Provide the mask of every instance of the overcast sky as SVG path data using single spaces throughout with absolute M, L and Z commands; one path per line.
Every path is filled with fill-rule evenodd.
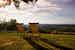
M 30 22 L 39 22 L 41 24 L 75 24 L 74 20 L 75 22 L 75 0 L 38 0 L 35 5 L 34 7 L 31 3 L 27 4 L 22 1 L 20 3 L 20 7 L 19 8 L 21 9 L 16 9 L 14 5 L 13 6 L 13 1 L 12 4 L 5 7 L 6 8 L 1 7 L 0 10 L 0 19 L 3 20 L 9 21 L 11 19 L 15 19 L 18 21 L 16 22 L 27 24 Z

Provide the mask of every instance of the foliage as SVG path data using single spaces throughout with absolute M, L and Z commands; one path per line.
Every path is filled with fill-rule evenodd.
M 0 31 L 4 31 L 11 30 L 16 30 L 16 20 L 12 20 L 9 22 L 4 22 L 0 23 Z

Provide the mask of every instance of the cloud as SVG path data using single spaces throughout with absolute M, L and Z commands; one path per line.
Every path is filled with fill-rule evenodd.
M 56 4 L 52 4 L 52 3 L 45 0 L 40 0 L 35 4 L 39 7 L 38 8 L 34 8 L 34 12 L 33 12 L 35 16 L 39 16 L 38 15 L 41 17 L 44 16 L 48 16 L 49 14 L 53 14 L 52 15 L 56 13 L 56 12 L 61 10 L 61 8 L 59 8 Z M 41 3 L 41 4 L 40 5 L 40 3 Z
M 60 8 L 59 8 L 54 4 L 50 3 L 52 2 L 48 2 L 45 0 L 40 0 L 42 1 L 39 0 L 38 1 L 35 5 L 34 7 L 31 3 L 29 4 L 27 4 L 22 1 L 21 1 L 20 5 L 20 9 L 19 10 L 15 8 L 13 1 L 12 4 L 5 7 L 6 8 L 1 8 L 0 13 L 3 13 L 2 17 L 3 16 L 8 16 L 8 19 L 11 15 L 12 18 L 17 19 L 18 22 L 23 22 L 25 18 L 26 20 L 27 18 L 27 22 L 31 22 L 29 21 L 33 22 L 37 22 L 37 20 L 35 16 L 39 17 L 37 16 L 41 17 L 44 16 L 48 16 L 50 12 L 51 13 L 55 13 L 56 10 L 60 10 Z M 40 5 L 40 3 L 41 3 L 41 4 Z M 1 15 L 0 14 L 0 16 L 1 16 Z M 23 20 L 22 21 L 22 19 L 23 19 Z M 41 21 L 42 21 L 42 20 L 41 19 Z
M 32 3 L 27 4 L 22 1 L 21 0 L 20 7 L 19 8 L 21 9 L 16 9 L 12 1 L 12 4 L 7 6 L 4 8 L 0 8 L 0 14 L 1 12 L 0 16 L 6 16 L 11 19 L 11 18 L 16 19 L 17 19 L 17 22 L 21 23 L 25 23 L 26 24 L 30 22 L 36 22 L 43 23 L 47 23 L 52 24 L 50 23 L 54 24 L 53 23 L 57 24 L 58 22 L 58 24 L 63 23 L 63 24 L 66 23 L 64 24 L 69 23 L 75 23 L 73 22 L 75 18 L 74 17 L 75 16 L 73 12 L 75 9 L 71 8 L 67 8 L 71 6 L 69 4 L 67 7 L 67 4 L 71 2 L 72 1 L 64 0 L 38 0 L 34 6 L 33 7 Z M 65 3 L 66 5 L 63 4 Z M 72 15 L 73 17 L 71 17 Z

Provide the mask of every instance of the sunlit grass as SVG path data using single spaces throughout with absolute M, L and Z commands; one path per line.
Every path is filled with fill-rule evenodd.
M 41 38 L 43 38 L 47 39 L 51 42 L 55 43 L 55 44 L 68 47 L 73 48 L 75 48 L 75 35 L 66 35 L 54 34 L 41 34 Z
M 19 36 L 17 32 L 0 32 L 0 50 L 5 50 L 3 49 L 8 50 L 34 50 L 33 46 L 30 45 L 27 41 L 22 39 L 21 37 L 20 39 L 20 34 Z M 12 44 L 9 44 L 10 43 Z
M 40 36 L 41 38 L 48 39 L 50 42 L 52 42 L 58 45 L 61 45 L 61 46 L 66 46 L 66 47 L 75 48 L 75 35 L 63 35 L 63 34 L 42 34 L 41 32 Z M 22 39 L 19 41 L 20 35 L 17 32 L 0 32 L 0 48 L 2 44 L 7 43 L 7 42 L 15 41 L 19 47 L 19 49 L 22 46 L 22 48 L 28 48 L 29 49 L 29 48 L 33 48 L 28 42 L 25 42 L 25 40 Z M 15 44 L 12 45 L 12 44 L 10 48 L 13 48 L 12 46 L 17 46 Z M 41 42 L 38 42 L 41 43 Z M 27 44 L 26 43 L 27 43 Z M 26 47 L 25 46 L 26 46 Z M 15 48 L 15 47 L 14 48 Z

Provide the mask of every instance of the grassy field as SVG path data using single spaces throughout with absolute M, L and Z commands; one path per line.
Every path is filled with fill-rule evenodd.
M 20 39 L 20 35 L 19 37 L 16 32 L 6 33 L 8 32 L 0 32 L 0 50 L 32 50 L 36 49 L 32 47 L 27 41 L 22 39 L 21 37 Z
M 0 50 L 35 50 L 35 48 L 25 40 L 24 40 L 21 38 L 20 38 L 19 34 L 18 36 L 16 32 L 9 32 L 11 33 L 4 32 L 0 32 Z M 61 46 L 64 46 L 75 49 L 75 35 L 66 35 L 60 34 L 62 35 L 58 34 L 40 34 L 41 39 L 42 38 L 50 40 L 49 41 Z M 40 42 L 39 41 L 39 43 L 40 43 Z
M 49 41 L 61 46 L 65 46 L 70 48 L 74 48 L 75 50 L 75 35 L 65 35 L 61 34 L 63 35 L 57 34 L 41 34 L 41 38 L 44 38 L 49 40 Z

